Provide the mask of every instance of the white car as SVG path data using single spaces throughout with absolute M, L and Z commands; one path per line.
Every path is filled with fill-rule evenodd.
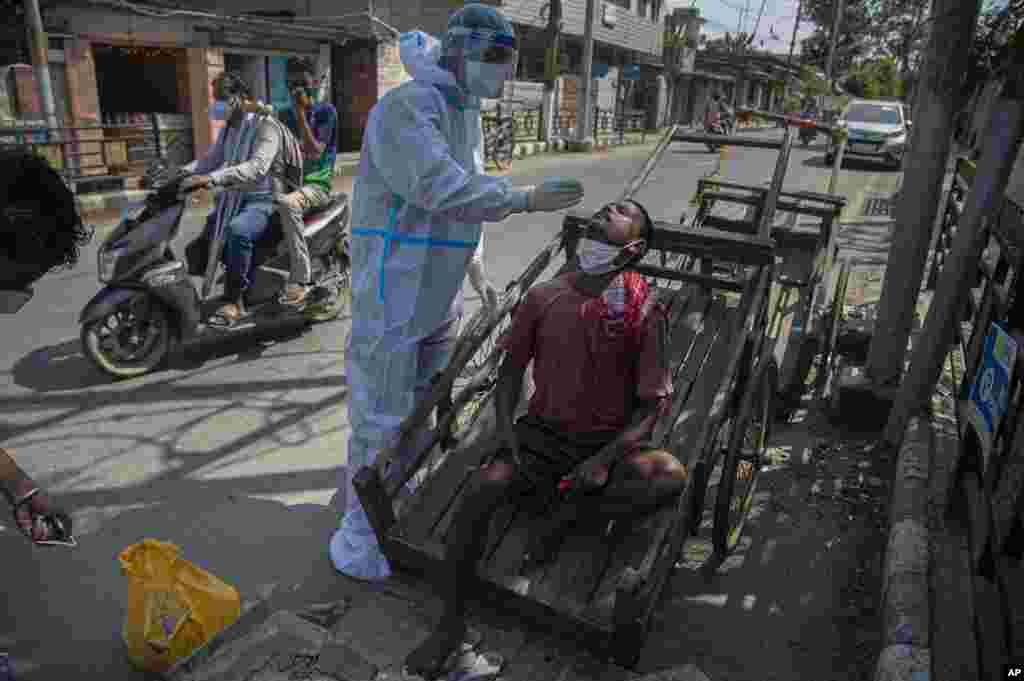
M 898 168 L 901 164 L 911 123 L 906 117 L 904 105 L 899 102 L 868 100 L 852 100 L 835 123 L 839 126 L 845 127 L 847 132 L 847 146 L 845 152 L 845 157 L 860 157 L 887 161 Z M 830 139 L 826 153 L 826 164 L 830 166 L 834 163 L 836 149 L 835 145 Z

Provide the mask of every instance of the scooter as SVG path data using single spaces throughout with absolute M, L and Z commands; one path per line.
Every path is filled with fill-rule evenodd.
M 275 213 L 271 226 L 255 245 L 253 283 L 246 295 L 246 315 L 229 329 L 206 323 L 220 302 L 211 295 L 219 270 L 226 229 L 219 219 L 205 247 L 203 235 L 187 246 L 185 261 L 179 260 L 170 245 L 178 235 L 188 199 L 177 187 L 184 175 L 179 173 L 148 194 L 135 217 L 126 216 L 100 248 L 97 256 L 98 278 L 105 285 L 80 314 L 82 348 L 87 357 L 104 372 L 117 379 L 141 376 L 160 366 L 178 343 L 187 343 L 266 327 L 325 321 L 337 318 L 349 304 L 350 275 L 347 235 L 349 204 L 347 194 L 333 194 L 325 207 L 305 217 L 304 233 L 313 263 L 314 285 L 303 308 L 297 310 L 280 305 L 278 298 L 289 277 L 289 257 L 282 240 L 282 227 Z M 201 294 L 189 277 L 204 275 Z

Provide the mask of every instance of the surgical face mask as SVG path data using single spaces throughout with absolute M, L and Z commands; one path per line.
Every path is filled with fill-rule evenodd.
M 510 63 L 497 64 L 468 60 L 465 65 L 466 89 L 471 94 L 482 98 L 495 99 L 501 96 L 505 82 L 513 77 L 515 65 Z
M 235 96 L 227 100 L 216 100 L 210 108 L 210 116 L 211 120 L 224 121 L 230 121 L 238 110 L 241 102 Z
M 0 290 L 0 315 L 5 314 L 14 314 L 20 311 L 29 301 L 33 295 L 32 290 Z
M 588 274 L 603 274 L 620 253 L 621 248 L 592 239 L 582 238 L 577 252 L 581 270 Z

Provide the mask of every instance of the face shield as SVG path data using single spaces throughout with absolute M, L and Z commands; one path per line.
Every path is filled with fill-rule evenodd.
M 515 77 L 518 60 L 518 42 L 511 24 L 492 8 L 480 6 L 468 6 L 453 16 L 444 39 L 442 64 L 453 73 L 458 83 L 470 94 L 478 97 L 493 99 L 501 96 L 505 82 Z

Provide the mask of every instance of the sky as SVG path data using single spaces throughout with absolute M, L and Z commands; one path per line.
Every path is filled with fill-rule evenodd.
M 694 6 L 700 9 L 701 17 L 707 20 L 703 27 L 703 31 L 710 39 L 728 32 L 735 33 L 742 19 L 743 31 L 752 32 L 762 0 L 668 0 L 667 4 L 669 8 Z M 788 53 L 798 6 L 798 0 L 764 0 L 765 8 L 753 47 L 777 53 Z M 802 20 L 797 36 L 796 55 L 800 50 L 799 40 L 810 36 L 815 26 L 807 20 Z M 764 39 L 763 49 L 759 42 Z M 746 7 L 749 11 L 743 12 Z

